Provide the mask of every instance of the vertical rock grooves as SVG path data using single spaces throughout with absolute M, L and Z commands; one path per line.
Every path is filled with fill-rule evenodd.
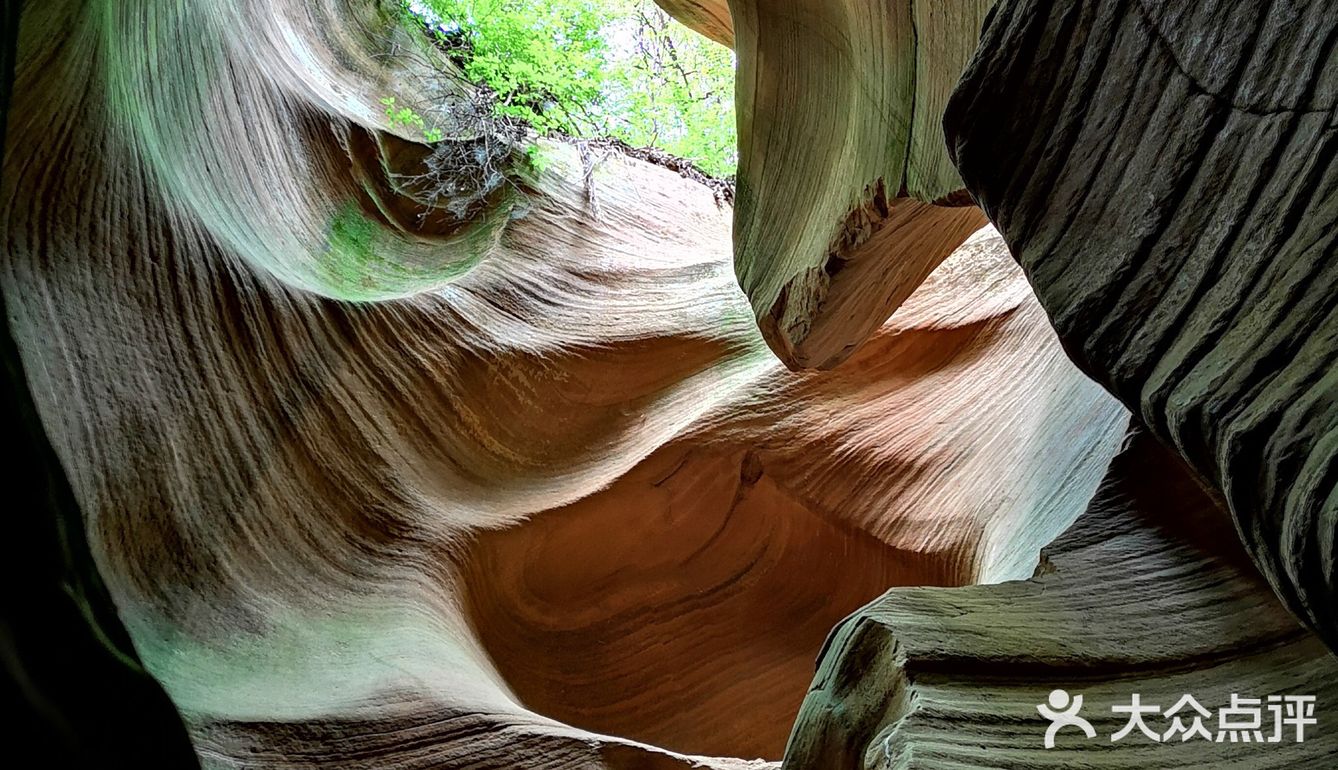
M 199 766 L 181 718 L 163 689 L 143 667 L 91 555 L 82 513 L 65 471 L 48 438 L 29 387 L 24 364 L 10 328 L 7 302 L 0 292 L 0 435 L 6 460 L 2 477 L 6 495 L 5 539 L 0 558 L 0 578 L 7 594 L 0 610 L 0 696 L 5 702 L 5 737 L 29 747 L 29 757 L 39 753 L 47 766 L 80 766 L 127 767 L 137 763 L 188 769 Z M 11 0 L 0 4 L 0 158 L 2 162 L 17 56 L 21 3 Z
M 1241 0 L 1181 5 L 1111 0 L 1088 0 L 1056 6 L 1027 0 L 1003 2 L 946 114 L 949 141 L 965 181 L 1010 244 L 1074 359 L 1221 491 L 1251 555 L 1285 604 L 1332 645 L 1338 644 L 1334 535 L 1338 520 L 1338 278 L 1338 163 L 1338 68 L 1335 63 L 1338 21 L 1329 2 L 1264 3 Z
M 36 404 L 85 516 L 90 547 L 139 655 L 184 715 L 202 760 L 213 767 L 730 768 L 774 766 L 826 627 L 892 583 L 955 585 L 1030 575 L 1038 549 L 1066 527 L 1090 497 L 1124 433 L 1128 412 L 1072 367 L 998 235 L 987 229 L 955 251 L 839 371 L 793 376 L 768 354 L 731 270 L 730 218 L 707 188 L 645 163 L 616 158 L 587 174 L 574 150 L 541 144 L 545 162 L 462 220 L 398 182 L 429 149 L 416 137 L 386 124 L 379 100 L 424 63 L 383 55 L 397 28 L 362 1 L 80 2 L 32 3 L 24 20 L 0 202 L 1 286 Z M 599 214 L 590 210 L 586 184 L 598 184 Z

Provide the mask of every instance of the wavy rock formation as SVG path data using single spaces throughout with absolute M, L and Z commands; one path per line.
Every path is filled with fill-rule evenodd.
M 951 585 L 1026 577 L 1040 550 L 1082 510 L 1122 440 L 1128 413 L 1069 364 L 1022 276 L 990 229 L 955 252 L 839 372 L 794 376 L 769 355 L 731 271 L 730 212 L 707 188 L 647 163 L 615 158 L 587 170 L 574 149 L 545 143 L 537 167 L 495 158 L 501 175 L 442 175 L 440 148 L 480 147 L 490 139 L 463 121 L 435 146 L 388 122 L 378 101 L 404 82 L 435 83 L 436 64 L 371 4 L 348 2 L 92 3 L 58 0 L 26 7 L 3 180 L 3 292 L 37 406 L 84 515 L 92 554 L 139 655 L 182 712 L 204 764 L 222 767 L 753 767 L 778 759 L 823 638 L 837 621 L 894 584 Z M 448 79 L 438 84 L 449 114 L 459 95 Z M 442 181 L 469 189 L 443 197 Z
M 734 231 L 736 271 L 769 347 L 792 369 L 832 368 L 846 359 L 897 309 L 934 268 L 985 221 L 964 191 L 942 140 L 941 117 L 949 95 L 977 43 L 981 23 L 993 0 L 869 3 L 856 0 L 736 0 L 730 3 L 698 0 L 656 0 L 676 18 L 710 38 L 735 47 L 738 61 L 739 169 Z
M 1305 742 L 1295 742 L 1291 726 L 1278 742 L 1219 739 L 1217 719 L 1202 720 L 1212 739 L 1154 741 L 1137 730 L 1114 741 L 1129 719 L 1111 708 L 1129 706 L 1133 692 L 1165 712 L 1187 693 L 1215 715 L 1236 695 L 1263 700 L 1270 695 L 1313 695 L 1322 706 L 1338 697 L 1338 664 L 1318 637 L 1302 628 L 1273 595 L 1244 552 L 1222 506 L 1199 486 L 1181 460 L 1143 433 L 1116 460 L 1087 512 L 1049 549 L 1035 579 L 1024 582 L 951 589 L 896 589 L 847 620 L 834 632 L 795 726 L 784 768 L 1074 768 L 1326 767 L 1338 748 L 1338 735 L 1321 725 L 1307 730 Z M 1098 733 L 1093 739 L 1074 728 L 1058 731 L 1054 748 L 1043 747 L 1044 721 L 1035 712 L 1056 687 L 1085 697 L 1082 712 Z M 1159 714 L 1146 717 L 1149 728 L 1163 735 L 1174 723 Z M 1273 734 L 1272 718 L 1265 709 L 1263 737 Z M 1184 710 L 1181 724 L 1188 726 L 1197 715 Z
M 675 16 L 738 51 L 741 143 L 737 211 L 673 170 L 616 155 L 596 161 L 565 143 L 510 135 L 481 115 L 450 62 L 398 22 L 396 4 L 346 0 L 229 0 L 213 3 L 47 1 L 24 8 L 0 191 L 0 289 L 20 361 L 6 363 L 20 416 L 29 393 L 56 459 L 31 420 L 14 424 L 33 448 L 30 535 L 57 566 L 23 612 L 60 603 L 72 630 L 81 610 L 108 634 L 87 663 L 124 674 L 137 702 L 166 711 L 135 657 L 177 706 L 201 763 L 212 767 L 721 768 L 799 768 L 1326 767 L 1338 732 L 1278 743 L 1110 741 L 1123 722 L 1108 710 L 1136 692 L 1164 706 L 1189 693 L 1215 711 L 1234 694 L 1335 696 L 1333 578 L 1338 442 L 1338 261 L 1332 258 L 1338 20 L 1324 2 L 1156 4 L 1134 0 L 899 2 L 788 0 L 663 0 Z M 1035 708 L 1056 688 L 1083 694 L 1099 739 L 1066 730 L 1049 750 Z M 440 142 L 387 117 L 383 100 L 427 93 Z M 26 692 L 58 712 L 73 700 L 66 681 L 35 677 Z M 12 664 L 38 645 L 6 635 L 6 672 L 50 671 Z M 88 551 L 66 528 L 82 509 Z
M 981 376 L 984 369 L 1012 369 L 1013 332 L 992 331 L 1001 309 L 1025 297 L 1000 248 L 993 238 L 955 256 L 942 276 L 907 305 L 909 326 L 884 329 L 851 363 L 851 371 L 801 381 L 773 368 L 758 385 L 767 398 L 688 431 L 603 492 L 507 531 L 480 536 L 467 566 L 474 619 L 485 645 L 523 703 L 564 721 L 681 750 L 748 757 L 779 757 L 822 639 L 839 620 L 892 585 L 948 585 L 1016 578 L 1030 573 L 1040 549 L 1084 501 L 1122 434 L 1125 419 L 1100 399 L 1089 401 L 1041 370 L 1029 382 L 1009 385 Z M 1039 467 L 1026 460 L 1055 441 L 1072 464 Z M 1034 387 L 1056 388 L 1027 418 L 1011 411 Z M 1018 464 L 1010 475 L 988 469 L 1004 441 Z M 1037 342 L 1049 337 L 1038 315 L 1016 330 Z
M 1334 586 L 1335 469 L 1338 260 L 1332 258 L 1336 71 L 1331 65 L 1338 24 L 1328 3 L 1296 3 L 1282 9 L 1248 1 L 1179 5 L 1093 0 L 1063 4 L 1002 0 L 945 114 L 949 143 L 967 186 L 1004 235 L 1077 364 L 1124 402 L 1164 445 L 1142 436 L 1113 465 L 1100 494 L 1028 583 L 969 588 L 895 590 L 843 622 L 826 649 L 787 749 L 785 768 L 852 767 L 1329 767 L 1337 747 L 1331 734 L 1273 743 L 1111 741 L 1125 720 L 1107 710 L 1136 693 L 1165 707 L 1192 693 L 1214 712 L 1232 696 L 1315 695 L 1320 704 L 1333 700 Z M 1043 748 L 1034 710 L 1054 687 L 1084 692 L 1100 737 L 1091 742 L 1072 730 L 1052 751 Z M 1304 631 L 1286 609 L 1320 633 Z

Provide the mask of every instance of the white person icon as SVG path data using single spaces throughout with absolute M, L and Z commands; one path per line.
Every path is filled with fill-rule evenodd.
M 1044 745 L 1046 749 L 1054 748 L 1055 735 L 1061 727 L 1070 726 L 1075 727 L 1083 731 L 1087 738 L 1094 738 L 1097 733 L 1089 721 L 1077 715 L 1082 707 L 1083 695 L 1070 696 L 1064 689 L 1055 689 L 1048 695 L 1048 704 L 1039 704 L 1036 708 L 1041 715 L 1051 721 L 1051 725 L 1047 728 L 1044 738 Z

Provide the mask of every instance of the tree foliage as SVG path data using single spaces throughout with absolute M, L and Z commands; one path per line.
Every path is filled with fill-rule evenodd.
M 635 147 L 655 147 L 689 160 L 715 176 L 732 175 L 736 161 L 733 92 L 733 52 L 680 26 L 650 0 L 406 0 L 405 6 L 415 23 L 424 25 L 440 45 L 450 52 L 470 79 L 495 91 L 497 113 L 524 121 L 541 133 L 587 138 L 612 137 Z

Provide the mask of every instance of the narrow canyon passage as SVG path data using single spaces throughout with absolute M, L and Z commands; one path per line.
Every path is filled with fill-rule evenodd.
M 1338 559 L 1338 19 L 1331 0 L 943 0 L 6 0 L 0 61 L 5 137 L 0 192 L 0 284 L 14 512 L 6 581 L 17 598 L 0 609 L 0 685 L 25 716 L 0 722 L 11 745 L 41 748 L 44 766 L 234 770 L 1217 770 L 1331 770 L 1338 743 L 1329 710 L 1338 699 Z M 1173 703 L 1209 720 L 1243 709 L 1296 732 L 1245 740 L 1219 720 L 1182 741 Z M 1122 734 L 1121 707 L 1146 695 L 1164 725 Z

